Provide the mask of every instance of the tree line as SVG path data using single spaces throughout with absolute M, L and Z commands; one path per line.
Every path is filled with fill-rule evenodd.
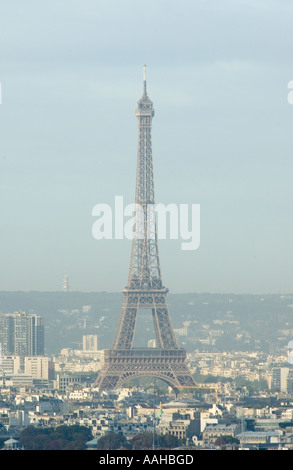
M 86 442 L 93 440 L 93 436 L 91 430 L 85 426 L 75 425 L 70 426 L 66 425 L 62 425 L 57 427 L 52 427 L 40 428 L 33 426 L 29 426 L 25 428 L 20 432 L 19 443 L 19 447 L 28 450 L 87 450 Z M 160 435 L 150 432 L 140 433 L 128 440 L 122 433 L 109 432 L 97 440 L 97 450 L 116 450 L 120 449 L 135 450 L 143 450 L 155 448 L 163 448 L 165 449 L 178 447 L 183 442 L 176 437 L 168 434 Z

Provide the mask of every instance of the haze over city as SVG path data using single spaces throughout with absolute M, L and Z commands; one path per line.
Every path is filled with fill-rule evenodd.
M 142 93 L 143 79 L 143 64 L 147 64 L 148 93 L 154 104 L 155 114 L 152 131 L 156 203 L 201 204 L 201 244 L 196 251 L 182 251 L 180 240 L 159 240 L 163 282 L 173 292 L 292 293 L 293 252 L 292 247 L 292 176 L 293 106 L 288 99 L 288 84 L 293 78 L 291 47 L 293 4 L 288 1 L 196 1 L 150 1 L 145 4 L 133 0 L 100 2 L 92 1 L 39 2 L 35 0 L 19 3 L 13 0 L 0 6 L 0 42 L 2 101 L 0 108 L 0 243 L 0 291 L 61 291 L 64 274 L 68 272 L 71 291 L 120 291 L 127 281 L 131 245 L 129 240 L 95 240 L 92 235 L 94 205 L 99 203 L 114 204 L 115 196 L 122 195 L 127 205 L 134 201 L 137 140 L 136 104 Z

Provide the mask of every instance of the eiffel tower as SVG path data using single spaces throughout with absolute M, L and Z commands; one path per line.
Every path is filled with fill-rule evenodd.
M 186 365 L 186 351 L 179 347 L 170 318 L 166 297 L 168 290 L 163 286 L 162 281 L 158 247 L 157 229 L 154 214 L 149 209 L 155 205 L 151 132 L 152 120 L 154 113 L 153 104 L 147 94 L 146 67 L 144 66 L 143 94 L 137 103 L 136 115 L 138 119 L 138 143 L 135 206 L 141 209 L 139 218 L 137 209 L 135 219 L 135 234 L 132 240 L 131 260 L 127 287 L 123 290 L 124 300 L 121 314 L 111 350 L 104 350 L 104 360 L 102 368 L 94 386 L 101 390 L 112 390 L 121 388 L 122 384 L 131 379 L 148 376 L 160 379 L 169 384 L 177 394 L 182 387 L 195 386 L 195 383 Z M 133 348 L 133 342 L 137 317 L 139 309 L 149 309 L 152 313 L 156 342 L 156 348 Z

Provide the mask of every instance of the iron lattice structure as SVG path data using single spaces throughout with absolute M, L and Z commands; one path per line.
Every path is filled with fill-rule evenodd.
M 195 386 L 194 381 L 186 365 L 186 351 L 179 347 L 170 318 L 166 297 L 168 290 L 163 286 L 162 281 L 158 247 L 157 227 L 153 209 L 155 205 L 151 129 L 154 113 L 153 104 L 147 94 L 146 78 L 144 69 L 143 94 L 137 104 L 136 115 L 138 119 L 138 145 L 135 201 L 136 207 L 135 229 L 132 244 L 130 267 L 127 287 L 123 289 L 124 300 L 120 319 L 111 349 L 104 352 L 104 362 L 101 372 L 96 381 L 95 386 L 101 390 L 118 389 L 128 380 L 145 376 L 152 376 L 165 381 L 176 391 L 185 386 Z M 136 321 L 139 309 L 151 309 L 156 339 L 156 348 L 149 348 L 141 349 L 133 348 L 133 343 Z

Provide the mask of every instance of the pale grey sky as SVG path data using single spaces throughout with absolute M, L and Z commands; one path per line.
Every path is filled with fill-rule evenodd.
M 130 241 L 95 241 L 92 236 L 92 207 L 98 203 L 113 204 L 115 195 L 123 195 L 127 204 L 134 200 L 137 136 L 136 103 L 142 93 L 143 63 L 147 64 L 148 93 L 154 103 L 153 148 L 157 202 L 201 204 L 201 244 L 199 250 L 183 252 L 178 241 L 159 241 L 163 280 L 171 292 L 230 292 L 241 293 L 292 292 L 293 251 L 292 246 L 293 216 L 292 159 L 293 137 L 293 106 L 288 103 L 288 82 L 293 79 L 292 45 L 293 39 L 293 5 L 291 0 L 201 0 L 151 0 L 147 2 L 110 0 L 16 1 L 0 3 L 0 81 L 2 85 L 2 103 L 0 107 L 0 290 L 60 290 L 66 269 L 72 290 L 97 291 L 119 291 L 127 282 L 130 251 Z

